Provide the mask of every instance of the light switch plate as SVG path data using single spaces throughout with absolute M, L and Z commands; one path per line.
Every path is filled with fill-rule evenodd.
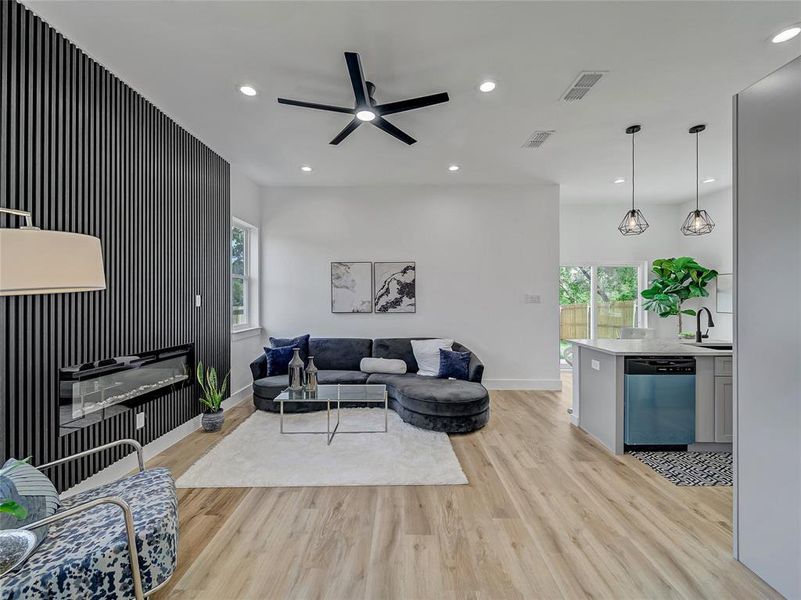
M 145 414 L 146 413 L 142 412 L 136 414 L 136 429 L 140 429 L 144 427 L 145 425 Z
M 541 303 L 541 299 L 540 295 L 536 294 L 525 294 L 524 297 L 524 303 L 531 304 L 537 304 Z
M 597 360 L 591 360 L 591 365 L 592 369 L 599 371 L 600 369 L 600 362 Z
M 195 295 L 195 307 L 201 307 L 202 305 L 202 297 L 200 294 L 196 294 L 198 295 Z

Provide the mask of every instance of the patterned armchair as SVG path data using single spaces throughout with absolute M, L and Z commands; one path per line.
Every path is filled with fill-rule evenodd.
M 138 454 L 139 472 L 123 479 L 62 500 L 63 508 L 51 516 L 25 526 L 31 530 L 44 525 L 50 525 L 47 537 L 25 563 L 0 579 L 0 599 L 9 600 L 86 598 L 90 599 L 142 599 L 164 585 L 176 569 L 178 524 L 176 492 L 173 479 L 166 468 L 144 469 L 142 446 L 134 440 L 121 440 L 40 466 L 45 469 L 123 444 L 133 446 Z

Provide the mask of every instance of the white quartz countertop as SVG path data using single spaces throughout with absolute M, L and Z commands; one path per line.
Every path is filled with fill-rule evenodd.
M 699 347 L 679 340 L 661 339 L 600 339 L 596 340 L 581 339 L 577 340 L 568 340 L 573 344 L 605 353 L 615 355 L 648 356 L 732 356 L 732 350 L 721 350 Z M 705 340 L 704 344 L 726 344 L 731 342 L 712 340 L 714 341 Z

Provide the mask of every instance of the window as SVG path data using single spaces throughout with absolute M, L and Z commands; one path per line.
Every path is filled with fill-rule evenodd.
M 645 316 L 639 299 L 644 283 L 645 265 L 629 264 L 614 265 L 599 263 L 580 266 L 561 266 L 560 271 L 560 357 L 562 365 L 566 367 L 565 352 L 571 345 L 565 340 L 586 338 L 599 339 L 618 338 L 622 327 L 645 327 Z
M 244 222 L 233 218 L 231 229 L 231 321 L 232 331 L 240 331 L 258 327 L 257 274 L 256 261 L 257 253 L 258 233 L 256 229 Z

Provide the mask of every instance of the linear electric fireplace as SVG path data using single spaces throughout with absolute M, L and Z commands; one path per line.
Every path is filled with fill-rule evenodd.
M 137 355 L 115 357 L 59 369 L 60 395 L 60 431 L 62 435 L 128 410 L 137 405 L 193 383 L 194 363 L 194 344 L 188 344 L 175 347 L 146 352 Z

